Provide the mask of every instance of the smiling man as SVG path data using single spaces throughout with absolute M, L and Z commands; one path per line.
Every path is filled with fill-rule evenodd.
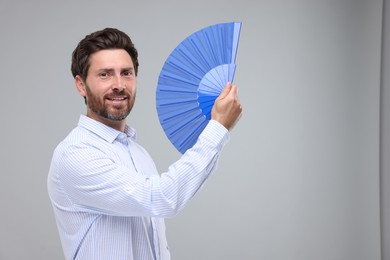
M 124 120 L 130 112 L 135 102 L 136 90 L 136 78 L 134 66 L 131 58 L 128 52 L 123 49 L 109 49 L 96 52 L 90 55 L 89 68 L 89 77 L 84 79 L 79 75 L 75 75 L 76 85 L 80 95 L 84 96 L 88 102 L 87 116 L 110 126 L 119 131 L 124 131 Z
M 126 118 L 134 105 L 136 94 L 136 78 L 138 71 L 138 53 L 128 35 L 114 28 L 107 28 L 86 36 L 78 45 L 72 55 L 72 72 L 78 92 L 84 97 L 87 108 L 86 115 L 81 115 L 78 124 L 56 148 L 53 155 L 48 177 L 48 191 L 52 203 L 62 245 L 66 259 L 99 260 L 126 260 L 171 259 L 165 235 L 164 218 L 174 216 L 183 209 L 198 191 L 216 167 L 220 153 L 229 138 L 229 132 L 240 118 L 242 111 L 241 104 L 237 97 L 237 87 L 228 83 L 214 104 L 211 119 L 193 147 L 186 152 L 179 160 L 171 165 L 167 172 L 159 174 L 150 156 L 135 140 L 135 130 L 126 124 Z

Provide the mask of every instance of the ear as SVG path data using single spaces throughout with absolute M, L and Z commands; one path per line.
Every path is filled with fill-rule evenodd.
M 85 97 L 86 95 L 86 87 L 84 82 L 80 76 L 78 74 L 75 78 L 75 84 L 78 91 L 81 96 Z

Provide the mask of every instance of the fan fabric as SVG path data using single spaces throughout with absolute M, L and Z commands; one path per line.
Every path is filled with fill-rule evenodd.
M 156 94 L 156 106 L 160 123 L 167 137 L 180 153 L 184 153 L 188 149 L 192 147 L 210 119 L 210 114 L 216 98 L 218 97 L 227 82 L 232 82 L 234 77 L 236 67 L 235 63 L 241 27 L 241 22 L 230 22 L 217 24 L 204 28 L 192 34 L 183 40 L 171 53 L 165 62 L 159 76 Z

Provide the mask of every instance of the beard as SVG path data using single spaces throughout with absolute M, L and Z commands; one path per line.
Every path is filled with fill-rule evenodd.
M 98 96 L 93 94 L 88 86 L 86 86 L 86 95 L 87 105 L 90 110 L 101 117 L 115 121 L 121 121 L 125 119 L 130 113 L 133 107 L 135 99 L 135 92 L 133 96 L 124 90 L 120 91 L 115 91 L 111 93 L 104 95 L 102 99 Z M 111 98 L 120 97 L 126 96 L 127 103 L 125 105 L 111 106 L 105 103 L 108 97 Z

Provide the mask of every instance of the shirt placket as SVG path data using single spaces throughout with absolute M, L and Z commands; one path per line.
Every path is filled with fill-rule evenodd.
M 148 238 L 149 242 L 154 244 L 150 245 L 153 247 L 152 251 L 153 255 L 153 259 L 160 260 L 159 245 L 158 236 L 155 219 L 151 217 L 146 218 L 150 221 L 150 223 L 152 230 L 152 239 Z M 123 137 L 121 133 L 119 137 L 118 135 L 118 139 L 120 139 L 120 142 L 124 144 L 126 147 L 129 155 L 131 159 L 133 165 L 136 172 L 144 175 L 142 169 L 143 168 L 138 165 L 137 164 L 131 151 L 131 141 L 130 137 L 124 136 Z M 148 231 L 147 234 L 149 234 Z

